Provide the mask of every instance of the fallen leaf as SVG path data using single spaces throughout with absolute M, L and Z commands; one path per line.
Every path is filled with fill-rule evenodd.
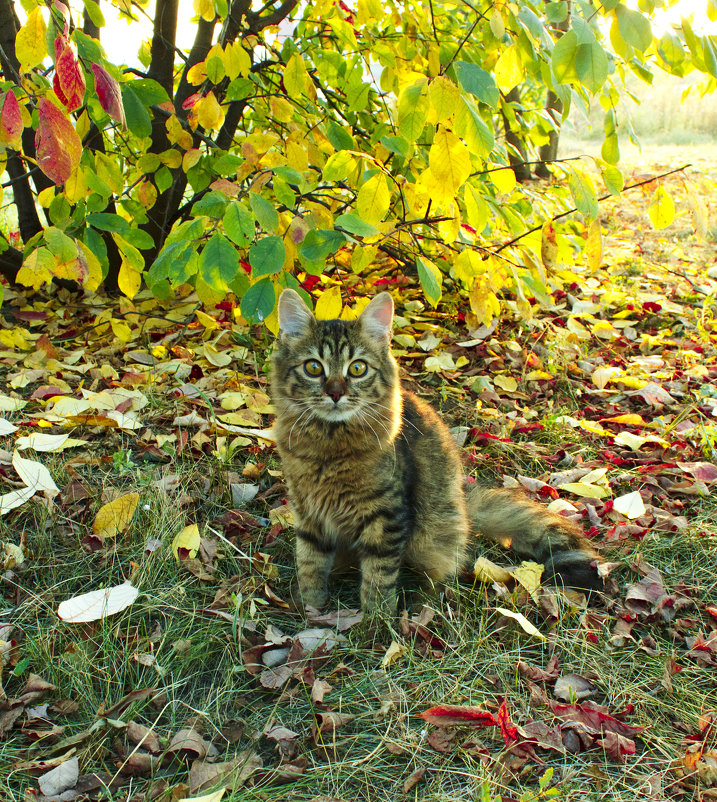
M 381 666 L 385 668 L 389 667 L 399 660 L 406 656 L 408 650 L 405 645 L 400 644 L 393 640 L 384 655 L 381 662 Z
M 139 594 L 139 590 L 132 586 L 128 581 L 120 585 L 100 590 L 92 591 L 72 598 L 62 602 L 58 607 L 57 614 L 60 619 L 68 623 L 82 623 L 99 620 L 122 611 L 131 605 L 136 599 Z
M 37 779 L 41 792 L 46 796 L 50 797 L 60 795 L 66 790 L 74 788 L 79 777 L 79 761 L 78 757 L 73 757 L 54 768 Z
M 639 491 L 635 491 L 613 499 L 613 508 L 620 513 L 632 520 L 640 517 L 645 514 L 646 510 L 642 497 Z
M 114 538 L 126 530 L 133 516 L 139 501 L 139 494 L 135 492 L 120 496 L 101 507 L 96 516 L 93 525 L 93 534 L 101 540 Z
M 195 558 L 201 545 L 201 538 L 197 524 L 192 524 L 185 527 L 174 537 L 171 547 L 175 557 L 178 561 Z
M 484 557 L 478 557 L 474 563 L 473 572 L 477 580 L 484 583 L 498 582 L 504 584 L 511 580 L 512 574 L 510 571 Z
M 547 640 L 546 636 L 541 633 L 534 625 L 527 620 L 523 614 L 514 612 L 502 607 L 499 607 L 495 610 L 502 615 L 516 621 L 525 632 L 543 641 Z
M 596 687 L 587 679 L 578 675 L 572 674 L 560 676 L 556 681 L 553 692 L 556 697 L 564 701 L 571 702 L 580 701 L 592 695 L 596 692 Z
M 12 459 L 12 465 L 18 475 L 27 487 L 31 488 L 35 491 L 43 491 L 52 496 L 59 494 L 59 490 L 53 480 L 47 468 L 40 463 L 36 461 L 26 459 L 20 456 L 18 452 L 14 451 Z
M 407 794 L 420 783 L 424 776 L 426 771 L 424 766 L 413 771 L 404 782 L 402 790 L 404 794 Z

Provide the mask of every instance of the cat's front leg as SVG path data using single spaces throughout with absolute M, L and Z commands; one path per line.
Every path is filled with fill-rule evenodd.
M 295 549 L 299 588 L 303 604 L 318 608 L 323 607 L 328 600 L 328 579 L 333 563 L 335 552 L 335 545 L 326 541 L 320 536 L 301 528 L 297 528 Z
M 357 542 L 361 571 L 361 606 L 364 611 L 382 609 L 390 613 L 395 613 L 397 604 L 397 585 L 404 549 L 403 538 L 399 537 L 393 532 L 387 533 L 382 521 L 375 521 L 366 528 Z

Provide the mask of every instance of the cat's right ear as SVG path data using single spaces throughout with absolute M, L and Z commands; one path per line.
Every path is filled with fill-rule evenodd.
M 280 295 L 278 307 L 278 313 L 280 333 L 290 336 L 297 336 L 306 333 L 313 323 L 314 317 L 302 298 L 294 289 L 286 288 Z

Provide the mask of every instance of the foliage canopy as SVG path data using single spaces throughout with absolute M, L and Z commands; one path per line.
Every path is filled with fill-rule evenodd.
M 132 299 L 144 284 L 160 299 L 190 285 L 209 306 L 234 292 L 246 320 L 276 327 L 275 299 L 283 286 L 301 288 L 296 274 L 320 276 L 337 265 L 369 275 L 380 252 L 394 258 L 404 272 L 417 274 L 428 302 L 436 306 L 445 291 L 468 294 L 473 322 L 488 322 L 500 309 L 498 293 L 511 286 L 520 309 L 528 311 L 527 297 L 546 298 L 546 270 L 557 274 L 583 250 L 589 267 L 598 268 L 601 255 L 597 189 L 590 173 L 571 160 L 551 160 L 551 186 L 523 181 L 574 105 L 604 108 L 604 140 L 597 164 L 608 194 L 621 192 L 624 179 L 618 167 L 620 139 L 634 136 L 620 102 L 628 75 L 650 82 L 656 69 L 682 76 L 693 70 L 704 72 L 706 90 L 717 86 L 717 37 L 695 32 L 689 19 L 657 36 L 650 19 L 658 3 L 642 0 L 637 10 L 622 2 L 500 2 L 481 7 L 465 0 L 422 4 L 360 0 L 351 7 L 341 0 L 320 0 L 311 4 L 274 0 L 254 8 L 249 0 L 194 0 L 196 35 L 188 55 L 175 47 L 179 0 L 157 0 L 153 37 L 137 54 L 142 69 L 109 63 L 101 43 L 105 32 L 101 4 L 91 0 L 76 8 L 57 0 L 46 6 L 22 0 L 24 23 L 10 0 L 0 0 L 1 59 L 0 137 L 10 202 L 17 210 L 19 241 L 7 231 L 1 239 L 0 269 L 7 280 L 36 289 L 51 281 L 78 282 L 91 292 L 104 284 Z M 668 225 L 675 209 L 664 189 L 658 189 L 653 224 Z M 145 13 L 143 5 L 120 0 L 118 6 L 129 21 Z M 326 315 L 340 313 L 340 296 L 324 302 Z M 708 16 L 717 18 L 717 4 L 709 0 Z

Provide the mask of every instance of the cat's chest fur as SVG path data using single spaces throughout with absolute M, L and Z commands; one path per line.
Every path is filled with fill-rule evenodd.
M 335 455 L 329 460 L 296 456 L 286 453 L 282 459 L 286 477 L 295 511 L 303 526 L 323 533 L 334 541 L 352 541 L 357 535 L 358 522 L 370 515 L 381 503 L 379 481 L 381 457 L 377 454 L 362 460 L 349 451 L 342 455 Z

